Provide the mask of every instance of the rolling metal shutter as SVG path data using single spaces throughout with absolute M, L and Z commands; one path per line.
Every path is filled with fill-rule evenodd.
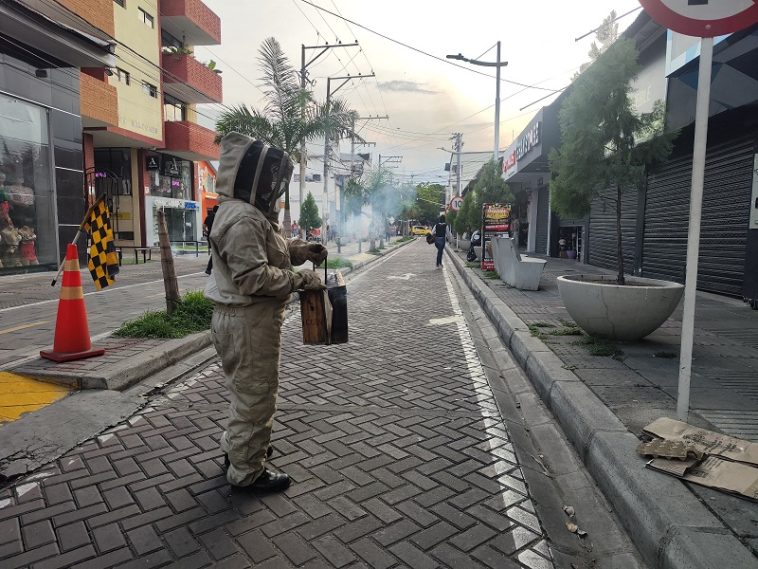
M 698 289 L 738 297 L 742 295 L 754 152 L 753 138 L 749 138 L 709 148 L 706 163 L 699 262 Z M 643 276 L 680 282 L 684 282 L 689 213 L 692 159 L 691 155 L 671 160 L 648 178 L 643 249 Z
M 549 187 L 541 187 L 538 191 L 537 224 L 535 250 L 537 254 L 546 254 L 547 248 L 549 217 Z
M 593 200 L 591 207 L 588 238 L 587 262 L 593 265 L 617 271 L 617 251 L 615 190 L 608 190 Z M 622 244 L 624 257 L 625 273 L 632 274 L 635 266 L 634 259 L 636 246 L 637 218 L 639 192 L 634 189 L 629 189 L 622 192 Z M 604 199 L 603 194 L 613 199 Z

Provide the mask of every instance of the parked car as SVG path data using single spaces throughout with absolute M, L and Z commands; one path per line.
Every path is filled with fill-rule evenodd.
M 431 234 L 431 230 L 429 228 L 422 226 L 413 226 L 411 230 L 411 234 L 415 236 L 422 236 L 426 235 Z

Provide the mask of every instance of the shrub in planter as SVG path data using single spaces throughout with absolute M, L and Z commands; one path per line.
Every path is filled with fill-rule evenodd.
M 622 191 L 637 191 L 650 167 L 664 160 L 669 156 L 676 133 L 663 133 L 664 108 L 660 102 L 656 103 L 654 110 L 648 113 L 638 113 L 634 108 L 631 83 L 639 69 L 635 44 L 630 39 L 620 39 L 599 55 L 590 67 L 576 79 L 560 112 L 561 148 L 551 151 L 550 164 L 552 178 L 550 184 L 552 208 L 562 217 L 583 217 L 589 214 L 593 198 L 601 195 L 615 207 L 617 259 L 617 274 L 615 284 L 622 287 L 627 284 L 624 265 L 622 233 Z M 628 306 L 621 306 L 616 317 L 612 308 L 607 309 L 607 318 L 624 318 L 628 313 Z M 567 310 L 580 325 L 586 320 L 575 314 L 579 307 L 571 306 L 564 300 Z M 608 335 L 607 329 L 616 330 L 615 324 L 602 331 L 591 330 L 587 332 Z M 629 339 L 635 333 L 625 333 Z M 663 317 L 662 322 L 669 316 L 670 312 Z M 667 306 L 672 303 L 660 303 Z

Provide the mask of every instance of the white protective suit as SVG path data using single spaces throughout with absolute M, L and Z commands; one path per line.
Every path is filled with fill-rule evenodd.
M 292 174 L 292 164 L 286 153 L 237 133 L 232 133 L 222 138 L 217 190 L 221 197 L 209 238 L 213 268 L 204 294 L 215 303 L 211 329 L 213 341 L 221 360 L 230 394 L 230 417 L 221 445 L 230 462 L 226 477 L 231 485 L 241 487 L 252 485 L 263 471 L 272 428 L 278 386 L 281 334 L 286 302 L 293 291 L 306 287 L 319 287 L 318 278 L 312 271 L 296 273 L 291 268 L 308 260 L 320 262 L 325 255 L 315 250 L 320 247 L 298 240 L 287 241 L 279 233 L 277 203 Z

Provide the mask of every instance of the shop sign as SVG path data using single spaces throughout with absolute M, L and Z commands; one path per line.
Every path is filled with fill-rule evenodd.
M 194 210 L 198 209 L 198 203 L 193 201 L 185 201 L 184 204 L 184 209 L 187 209 Z
M 482 245 L 481 266 L 482 270 L 494 270 L 494 261 L 487 250 L 487 244 L 494 236 L 507 235 L 510 230 L 511 204 L 484 204 L 482 210 L 482 224 L 481 235 Z
M 516 145 L 515 152 L 517 160 L 521 160 L 527 153 L 540 144 L 541 140 L 541 122 L 538 121 L 528 128 L 528 129 L 519 139 Z
M 157 156 L 146 156 L 146 169 L 149 171 L 154 171 L 159 170 L 160 163 Z
M 509 154 L 504 157 L 502 170 L 506 180 L 514 175 L 517 171 L 517 156 L 515 150 Z

